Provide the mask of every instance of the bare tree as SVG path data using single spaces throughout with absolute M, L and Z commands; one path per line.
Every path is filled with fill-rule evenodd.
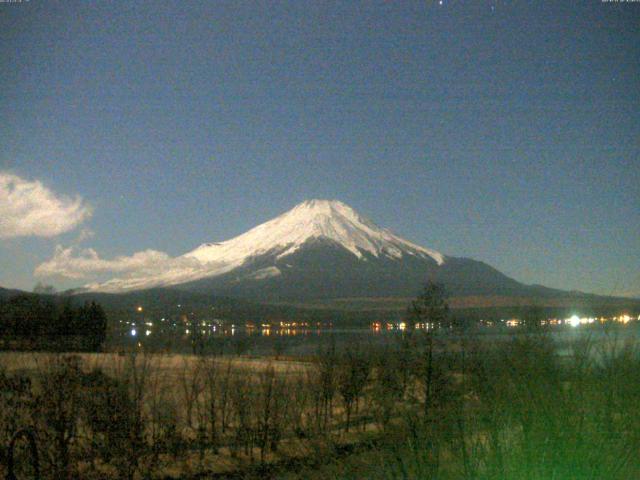
M 218 406 L 220 414 L 221 433 L 225 434 L 228 424 L 230 405 L 232 382 L 233 373 L 231 360 L 228 360 L 222 373 L 222 377 L 219 384 Z
M 331 335 L 329 347 L 321 351 L 318 359 L 315 363 L 317 371 L 317 379 L 320 389 L 320 411 L 322 420 L 321 427 L 322 431 L 326 431 L 328 426 L 329 421 L 332 417 L 333 413 L 333 401 L 336 391 L 336 369 L 337 357 L 335 347 L 335 339 Z
M 310 402 L 312 398 L 311 386 L 306 375 L 297 374 L 294 378 L 289 380 L 286 385 L 287 407 L 285 413 L 287 422 L 291 425 L 291 429 L 298 438 L 303 438 L 308 436 L 308 422 Z
M 232 445 L 232 455 L 237 455 L 242 447 L 244 447 L 245 454 L 253 456 L 253 432 L 251 420 L 251 415 L 253 396 L 249 378 L 250 372 L 234 369 L 230 379 L 230 405 L 232 409 L 233 416 L 234 438 Z
M 204 373 L 204 387 L 205 421 L 208 426 L 209 440 L 211 446 L 216 453 L 218 450 L 219 425 L 218 418 L 220 415 L 220 405 L 222 402 L 221 394 L 222 386 L 224 380 L 218 359 L 211 357 L 207 357 L 202 360 L 202 369 Z
M 375 363 L 375 379 L 371 396 L 373 412 L 379 425 L 382 429 L 386 429 L 394 413 L 397 412 L 404 397 L 405 390 L 408 380 L 403 377 L 401 365 L 403 361 L 401 353 L 386 349 L 377 356 Z
M 145 441 L 145 427 L 148 421 L 145 408 L 145 402 L 147 393 L 148 383 L 153 373 L 151 361 L 147 355 L 131 353 L 123 362 L 116 366 L 116 378 L 125 385 L 130 404 L 129 421 L 129 429 L 126 437 L 121 440 L 126 446 L 123 457 L 115 459 L 121 479 L 131 480 L 140 466 L 140 461 L 147 452 L 148 446 Z
M 179 383 L 185 408 L 185 417 L 187 428 L 192 432 L 196 432 L 198 425 L 198 415 L 201 404 L 200 399 L 205 387 L 203 376 L 203 365 L 201 361 L 193 361 L 193 357 L 183 357 L 179 378 Z
M 255 426 L 257 435 L 258 446 L 260 450 L 260 462 L 264 463 L 267 448 L 275 451 L 282 436 L 284 389 L 284 382 L 282 378 L 277 375 L 272 365 L 269 365 L 259 376 L 257 388 L 257 392 L 254 412 L 256 416 Z
M 61 356 L 55 355 L 47 358 L 44 365 L 39 369 L 40 394 L 36 402 L 37 413 L 41 420 L 40 431 L 44 437 L 50 439 L 49 443 L 52 447 L 47 458 L 56 477 L 60 479 L 70 479 L 73 474 L 71 470 L 71 453 L 72 445 L 77 436 L 79 415 L 81 407 L 81 363 L 78 356 Z
M 423 405 L 425 420 L 428 416 L 433 399 L 433 392 L 435 376 L 434 365 L 434 336 L 437 329 L 451 327 L 449 307 L 446 292 L 444 285 L 428 281 L 419 297 L 411 303 L 408 313 L 408 322 L 421 324 L 423 328 L 423 341 L 424 354 L 420 380 L 424 389 L 424 401 Z
M 363 391 L 368 379 L 370 370 L 370 361 L 362 352 L 349 348 L 342 357 L 338 364 L 337 379 L 338 389 L 342 397 L 345 409 L 346 419 L 345 431 L 349 431 L 352 410 L 355 404 L 356 410 L 358 405 L 360 396 Z

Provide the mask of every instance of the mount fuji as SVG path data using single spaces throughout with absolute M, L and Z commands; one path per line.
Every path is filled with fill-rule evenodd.
M 457 296 L 553 296 L 567 292 L 536 286 L 524 285 L 480 261 L 449 256 L 406 240 L 380 227 L 340 201 L 310 200 L 302 203 L 287 212 L 236 237 L 223 242 L 202 244 L 194 250 L 174 259 L 164 268 L 113 279 L 103 283 L 86 285 L 84 291 L 117 293 L 161 287 L 264 301 L 302 301 L 323 299 L 409 297 L 414 296 L 428 279 L 444 283 L 450 293 Z

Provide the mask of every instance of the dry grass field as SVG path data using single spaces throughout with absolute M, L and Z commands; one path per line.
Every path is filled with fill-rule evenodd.
M 329 346 L 312 357 L 296 360 L 270 357 L 210 356 L 158 354 L 96 354 L 0 353 L 0 476 L 6 476 L 9 440 L 15 431 L 28 426 L 35 432 L 43 478 L 86 479 L 304 478 L 575 479 L 633 479 L 640 471 L 640 463 L 633 454 L 640 445 L 640 424 L 634 408 L 640 395 L 640 350 L 632 335 L 620 332 L 599 338 L 595 343 L 589 334 L 558 342 L 546 334 L 512 336 L 499 342 L 459 340 L 416 332 L 396 337 L 397 341 L 376 349 L 353 346 L 337 353 Z M 30 476 L 30 461 L 23 447 L 18 449 L 17 468 L 26 479 Z

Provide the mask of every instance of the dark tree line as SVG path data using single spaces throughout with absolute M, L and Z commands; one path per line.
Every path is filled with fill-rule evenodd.
M 6 342 L 11 342 L 33 347 L 41 346 L 45 348 L 54 344 L 64 344 L 68 349 L 71 345 L 81 349 L 98 350 L 105 340 L 107 327 L 107 317 L 102 307 L 94 302 L 88 302 L 78 307 L 74 306 L 69 300 L 59 301 L 53 297 L 38 295 L 25 295 L 16 296 L 4 301 L 0 300 L 0 339 Z

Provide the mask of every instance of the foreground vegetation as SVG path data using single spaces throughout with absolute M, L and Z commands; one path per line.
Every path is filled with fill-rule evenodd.
M 563 356 L 549 334 L 543 332 L 521 335 L 496 345 L 478 339 L 453 340 L 442 334 L 406 331 L 395 343 L 375 349 L 360 345 L 337 351 L 329 340 L 315 356 L 293 361 L 233 357 L 127 354 L 123 355 L 87 354 L 80 355 L 7 353 L 0 356 L 0 461 L 3 478 L 9 462 L 7 446 L 15 431 L 29 426 L 35 434 L 42 478 L 258 478 L 273 477 L 296 478 L 582 479 L 624 479 L 640 477 L 640 418 L 636 413 L 640 389 L 640 351 L 636 342 L 618 338 L 619 329 L 611 328 L 597 344 L 587 336 L 562 347 Z M 27 479 L 33 467 L 25 441 L 17 441 L 16 467 Z

